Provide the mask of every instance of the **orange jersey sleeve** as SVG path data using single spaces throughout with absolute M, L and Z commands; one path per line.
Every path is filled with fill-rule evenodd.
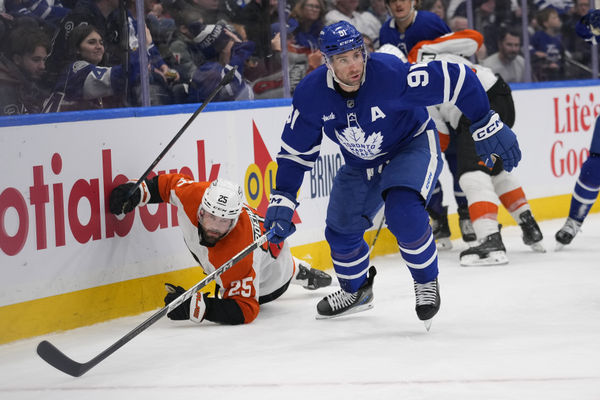
M 426 40 L 418 42 L 411 50 L 407 57 L 408 61 L 412 63 L 423 61 L 425 53 L 432 53 L 436 54 L 443 53 L 450 53 L 460 55 L 464 57 L 468 57 L 475 53 L 480 48 L 483 43 L 483 36 L 476 30 L 466 29 L 461 31 L 449 33 L 433 40 Z

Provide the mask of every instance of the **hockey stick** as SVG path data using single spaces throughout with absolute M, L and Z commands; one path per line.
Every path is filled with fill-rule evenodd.
M 80 363 L 70 358 L 49 342 L 44 340 L 38 344 L 37 349 L 38 355 L 49 364 L 63 372 L 74 377 L 79 377 L 97 365 L 106 358 L 182 303 L 188 299 L 196 292 L 217 278 L 257 248 L 266 242 L 272 236 L 272 230 L 269 231 L 258 238 L 252 243 L 188 290 L 175 299 L 175 300 L 161 309 L 103 351 L 89 361 L 84 363 Z
M 124 202 L 122 209 L 124 210 L 129 203 L 129 200 L 134 193 L 141 184 L 143 180 L 147 177 L 158 163 L 165 155 L 185 131 L 194 120 L 212 100 L 222 88 L 231 82 L 237 70 L 237 66 L 234 66 L 221 80 L 215 89 L 210 94 L 202 104 L 192 115 L 183 126 L 152 163 L 133 186 L 129 190 L 127 194 L 127 201 Z
M 378 229 L 375 235 L 370 247 L 369 252 L 370 253 L 373 249 L 380 233 L 384 224 L 385 220 L 385 216 L 384 216 L 381 221 L 379 225 Z

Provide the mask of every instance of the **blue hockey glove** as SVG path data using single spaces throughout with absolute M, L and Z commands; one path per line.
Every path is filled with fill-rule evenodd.
M 501 121 L 499 115 L 491 109 L 486 116 L 480 120 L 471 124 L 470 131 L 475 142 L 476 151 L 479 156 L 489 168 L 493 167 L 496 158 L 500 157 L 503 161 L 505 171 L 510 171 L 517 166 L 521 158 L 521 152 L 515 135 L 513 131 Z
M 274 228 L 273 234 L 269 241 L 276 244 L 281 242 L 297 230 L 292 222 L 294 211 L 298 204 L 293 196 L 289 193 L 273 190 L 271 194 L 270 202 L 267 210 L 264 222 L 264 226 L 267 230 Z

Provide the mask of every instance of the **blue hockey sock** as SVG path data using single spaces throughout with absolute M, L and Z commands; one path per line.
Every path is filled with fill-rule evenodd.
M 331 255 L 335 271 L 341 288 L 345 291 L 351 293 L 355 293 L 360 288 L 367 278 L 367 273 L 369 266 L 369 248 L 363 237 L 363 234 L 343 234 L 335 231 L 327 227 L 325 231 L 325 235 L 331 249 Z
M 592 154 L 583 164 L 572 196 L 570 208 L 569 217 L 579 222 L 583 222 L 589 211 L 595 202 L 600 190 L 600 155 L 596 154 Z
M 388 227 L 397 239 L 401 254 L 411 273 L 414 280 L 419 283 L 424 283 L 434 280 L 438 274 L 437 250 L 429 222 L 428 215 L 423 205 L 423 200 L 417 192 L 404 188 L 392 188 L 387 194 L 385 202 L 385 214 Z

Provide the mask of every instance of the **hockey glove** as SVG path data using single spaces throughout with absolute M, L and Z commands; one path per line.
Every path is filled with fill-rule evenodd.
M 264 226 L 267 230 L 274 228 L 273 234 L 269 241 L 276 244 L 281 242 L 297 230 L 292 222 L 294 211 L 298 204 L 295 199 L 295 197 L 288 193 L 281 191 L 273 190 L 271 194 L 270 202 L 265 217 Z
M 172 310 L 167 314 L 167 317 L 173 320 L 185 320 L 190 319 L 190 311 L 191 299 L 188 299 Z M 187 290 L 180 286 L 175 286 L 169 283 L 165 283 L 165 287 L 167 291 L 167 295 L 164 297 L 165 306 L 171 303 L 181 295 Z
M 497 157 L 503 160 L 505 170 L 510 171 L 517 166 L 521 158 L 521 152 L 515 135 L 513 131 L 501 121 L 499 115 L 491 109 L 486 116 L 480 120 L 472 123 L 470 129 L 475 145 L 477 153 L 484 162 L 487 167 L 492 168 Z
M 109 204 L 110 212 L 117 215 L 124 213 L 125 214 L 131 212 L 138 206 L 143 206 L 147 204 L 151 196 L 147 184 L 143 180 L 141 184 L 133 193 L 130 198 L 127 197 L 130 189 L 136 184 L 133 182 L 129 182 L 120 185 L 113 189 L 109 198 Z

